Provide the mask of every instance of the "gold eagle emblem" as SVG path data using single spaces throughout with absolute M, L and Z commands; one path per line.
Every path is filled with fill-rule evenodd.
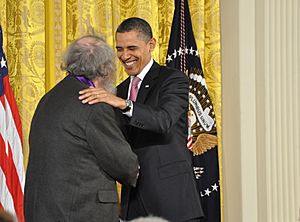
M 195 142 L 193 143 L 192 150 L 194 156 L 200 155 L 213 148 L 217 145 L 217 136 L 209 134 L 204 133 L 199 135 L 198 136 Z

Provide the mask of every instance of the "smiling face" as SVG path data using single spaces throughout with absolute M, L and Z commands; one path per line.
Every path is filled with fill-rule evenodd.
M 140 73 L 143 69 L 149 62 L 151 58 L 151 52 L 155 49 L 156 42 L 154 38 L 152 38 L 149 40 L 144 40 L 146 39 L 143 34 L 137 31 L 133 30 L 128 32 L 121 32 L 123 33 L 117 32 L 116 35 L 116 42 L 117 56 L 121 62 L 124 67 L 127 74 L 131 76 L 134 76 Z

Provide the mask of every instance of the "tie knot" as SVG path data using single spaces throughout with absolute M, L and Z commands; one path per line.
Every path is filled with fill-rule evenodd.
M 135 76 L 132 80 L 132 85 L 135 87 L 137 87 L 141 79 L 139 77 Z

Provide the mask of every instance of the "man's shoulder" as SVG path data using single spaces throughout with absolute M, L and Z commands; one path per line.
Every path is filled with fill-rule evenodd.
M 111 105 L 101 102 L 102 103 L 97 103 L 92 105 L 88 105 L 90 110 L 91 114 L 96 114 L 94 115 L 101 117 L 99 118 L 103 118 L 103 116 L 113 116 L 113 117 L 115 116 L 115 112 L 113 107 Z
M 169 78 L 178 78 L 187 79 L 187 77 L 184 73 L 177 69 L 170 67 L 166 67 L 168 66 L 158 64 L 155 60 L 149 72 L 151 72 L 158 73 L 160 78 L 166 79 Z
M 164 66 L 160 66 L 160 77 L 167 79 L 174 79 L 172 78 L 181 79 L 183 81 L 187 81 L 188 79 L 188 78 L 184 73 L 177 69 L 170 67 Z
M 164 65 L 160 65 L 160 68 L 161 72 L 172 73 L 176 73 L 182 75 L 184 74 L 179 70 L 171 67 L 169 67 Z

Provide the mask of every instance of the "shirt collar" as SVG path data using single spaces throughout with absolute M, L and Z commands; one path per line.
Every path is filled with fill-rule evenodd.
M 141 79 L 140 83 L 141 82 L 142 82 L 144 78 L 152 66 L 154 62 L 153 58 L 151 58 L 149 62 L 137 76 L 140 80 Z M 135 76 L 131 76 L 131 81 L 134 77 Z

